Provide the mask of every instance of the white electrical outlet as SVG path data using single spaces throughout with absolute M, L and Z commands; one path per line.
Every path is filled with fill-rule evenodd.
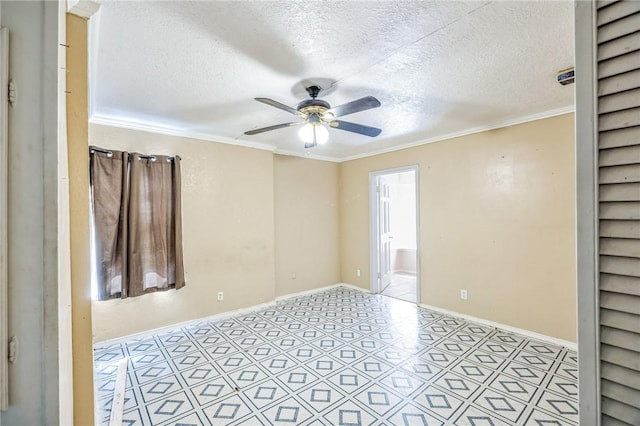
M 469 299 L 468 298 L 468 294 L 466 289 L 461 289 L 460 292 L 460 299 L 465 300 Z
M 218 292 L 217 296 L 217 300 L 219 301 L 223 301 L 224 295 L 222 291 Z
M 297 278 L 296 275 L 296 274 L 294 271 L 291 276 L 291 279 L 294 280 Z
M 358 269 L 356 271 L 356 276 L 359 277 L 361 276 L 361 271 L 362 270 Z

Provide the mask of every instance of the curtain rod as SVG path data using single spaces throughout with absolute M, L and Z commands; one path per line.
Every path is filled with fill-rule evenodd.
M 113 154 L 113 152 L 109 150 L 108 150 L 93 146 L 90 146 L 89 148 L 91 153 L 99 152 L 107 154 L 107 156 L 111 157 Z
M 156 161 L 156 155 L 150 155 L 136 154 L 138 157 L 138 159 L 147 159 L 152 161 Z M 169 162 L 174 161 L 176 157 L 174 156 L 167 156 L 166 161 Z M 133 154 L 129 154 L 130 157 Z
M 90 153 L 93 153 L 98 152 L 103 153 L 110 157 L 113 155 L 113 151 L 105 149 L 94 146 L 90 146 Z M 152 161 L 155 161 L 156 157 L 155 155 L 149 155 L 137 154 L 138 158 L 141 159 L 148 159 Z M 168 158 L 167 156 L 167 161 L 174 161 L 176 157 L 177 156 L 169 156 Z M 131 153 L 128 155 L 132 155 Z

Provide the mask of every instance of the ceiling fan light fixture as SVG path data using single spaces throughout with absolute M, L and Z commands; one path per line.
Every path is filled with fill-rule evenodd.
M 314 127 L 316 134 L 316 138 L 317 142 L 321 145 L 327 142 L 329 134 L 327 129 L 326 126 L 322 125 L 323 124 L 319 124 L 315 126 Z
M 327 142 L 329 134 L 327 128 L 320 122 L 308 122 L 299 130 L 298 134 L 300 138 L 305 144 L 309 145 L 313 145 L 317 144 L 321 145 Z

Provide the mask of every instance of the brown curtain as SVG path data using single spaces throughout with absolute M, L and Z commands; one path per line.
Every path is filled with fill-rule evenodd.
M 130 157 L 129 250 L 129 296 L 137 296 L 144 293 L 172 288 L 180 288 L 184 286 L 184 275 L 182 259 L 180 191 L 180 164 L 179 157 L 173 158 L 158 155 L 149 156 L 133 153 Z
M 180 158 L 156 155 L 150 156 L 134 153 L 111 151 L 112 156 L 94 150 L 91 157 L 91 175 L 94 212 L 94 228 L 98 275 L 99 299 L 138 296 L 145 293 L 183 287 L 185 283 L 184 278 L 181 225 Z
M 90 162 L 90 174 L 93 220 L 95 259 L 96 272 L 98 284 L 98 298 L 102 300 L 111 298 L 127 296 L 127 235 L 128 187 L 127 183 L 128 167 L 128 153 L 119 151 L 91 151 Z

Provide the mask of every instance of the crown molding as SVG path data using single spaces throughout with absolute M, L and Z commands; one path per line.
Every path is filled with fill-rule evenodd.
M 176 128 L 165 126 L 161 126 L 155 123 L 138 120 L 126 119 L 97 114 L 93 114 L 89 120 L 90 124 L 96 124 L 159 134 L 188 138 L 246 147 L 275 152 L 276 147 L 271 145 L 265 144 L 248 142 L 230 138 Z
M 439 142 L 455 138 L 511 126 L 553 117 L 570 113 L 575 112 L 575 105 L 559 108 L 516 118 L 497 122 L 489 125 L 485 125 L 472 128 L 431 138 L 399 145 L 379 150 L 347 157 L 340 159 L 339 162 L 345 162 L 387 153 L 431 143 Z
M 508 120 L 501 121 L 488 125 L 479 126 L 461 131 L 408 143 L 366 153 L 341 158 L 329 156 L 317 155 L 310 152 L 299 152 L 288 150 L 281 150 L 272 145 L 245 141 L 206 133 L 195 132 L 183 129 L 159 125 L 155 123 L 144 121 L 98 114 L 91 114 L 90 123 L 174 136 L 191 138 L 252 148 L 271 151 L 276 154 L 339 163 L 350 161 L 387 153 L 418 146 L 470 135 L 483 132 L 512 126 L 575 112 L 575 105 L 570 106 L 559 108 Z
M 308 159 L 339 163 L 343 161 L 342 159 L 334 157 L 319 155 L 314 154 L 308 151 L 306 153 L 302 153 L 294 151 L 275 149 L 274 154 L 297 157 Z
M 271 151 L 279 155 L 290 156 L 338 163 L 342 161 L 340 158 L 318 155 L 308 152 L 303 153 L 287 150 L 281 150 L 272 145 L 250 142 L 204 133 L 190 131 L 173 127 L 161 126 L 155 123 L 138 120 L 127 119 L 98 114 L 93 113 L 88 121 L 92 124 L 95 124 L 148 132 L 173 136 L 190 138 L 208 141 L 252 148 Z

